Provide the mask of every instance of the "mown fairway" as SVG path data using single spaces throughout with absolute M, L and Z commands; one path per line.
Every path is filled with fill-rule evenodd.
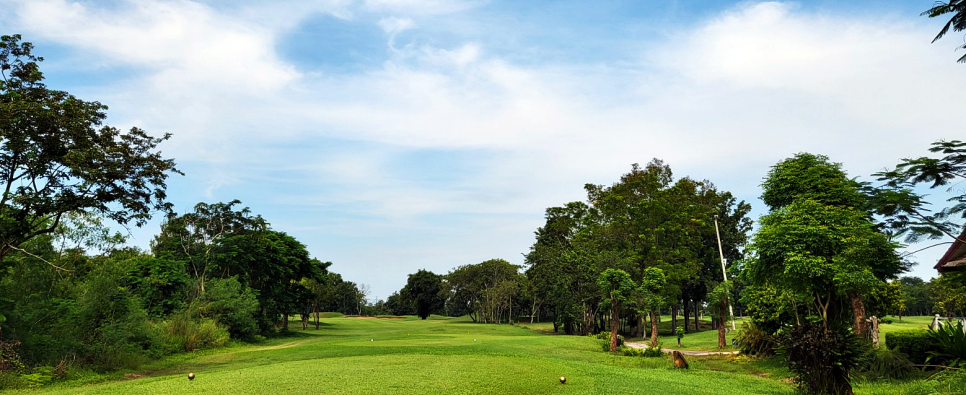
M 620 394 L 634 393 L 755 394 L 792 394 L 793 387 L 773 377 L 757 377 L 752 373 L 763 373 L 752 363 L 742 362 L 739 369 L 727 369 L 734 364 L 725 360 L 693 361 L 691 371 L 674 370 L 668 360 L 617 356 L 602 352 L 597 340 L 585 337 L 549 335 L 521 327 L 475 324 L 463 319 L 398 320 L 382 319 L 328 318 L 321 330 L 296 330 L 297 336 L 269 341 L 261 345 L 209 352 L 177 362 L 167 361 L 141 372 L 145 377 L 116 382 L 66 387 L 46 387 L 30 394 L 278 393 L 291 392 L 338 394 L 417 394 L 434 393 L 453 394 L 506 393 L 529 394 Z M 194 371 L 198 377 L 190 382 L 185 374 Z M 569 380 L 563 385 L 558 382 L 560 375 Z M 712 369 L 737 370 L 732 373 Z

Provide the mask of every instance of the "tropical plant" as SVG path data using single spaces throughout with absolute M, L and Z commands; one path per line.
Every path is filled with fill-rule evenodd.
M 791 330 L 783 335 L 778 353 L 784 357 L 789 368 L 797 377 L 796 381 L 802 389 L 812 394 L 853 394 L 850 379 L 851 372 L 860 365 L 865 351 L 857 337 L 850 332 L 842 333 L 828 330 L 821 324 L 806 323 Z
M 940 325 L 938 329 L 929 327 L 928 332 L 930 337 L 938 347 L 934 350 L 930 351 L 930 356 L 927 360 L 927 363 L 935 358 L 950 366 L 956 367 L 966 365 L 966 328 L 961 320 L 956 320 L 952 321 L 948 321 Z

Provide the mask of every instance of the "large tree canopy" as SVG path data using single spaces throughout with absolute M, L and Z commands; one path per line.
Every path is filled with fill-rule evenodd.
M 886 235 L 878 231 L 865 210 L 867 198 L 859 191 L 858 184 L 848 178 L 839 164 L 830 162 L 826 156 L 801 153 L 776 164 L 765 178 L 763 198 L 772 210 L 761 219 L 761 227 L 754 240 L 755 255 L 746 266 L 749 276 L 756 285 L 776 285 L 809 297 L 826 326 L 843 322 L 849 313 L 837 308 L 839 298 L 847 297 L 853 308 L 853 328 L 857 334 L 864 334 L 865 322 L 864 296 L 873 290 L 884 279 L 894 278 L 905 269 L 895 250 L 895 246 Z
M 170 173 L 179 173 L 173 160 L 163 158 L 156 148 L 159 143 L 169 138 L 169 133 L 157 139 L 135 127 L 126 133 L 104 124 L 106 106 L 98 102 L 81 100 L 66 92 L 48 89 L 38 65 L 43 59 L 32 54 L 33 45 L 21 41 L 20 35 L 0 36 L 0 188 L 4 189 L 0 201 L 0 259 L 26 241 L 38 235 L 54 232 L 64 215 L 71 212 L 91 211 L 122 224 L 144 225 L 154 211 L 171 209 L 165 199 L 165 181 Z

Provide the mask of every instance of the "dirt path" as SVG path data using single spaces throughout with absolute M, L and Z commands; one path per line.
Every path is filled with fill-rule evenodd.
M 662 348 L 662 351 L 666 353 L 671 353 L 674 351 L 678 351 L 685 355 L 692 356 L 726 355 L 737 355 L 738 351 L 708 351 L 686 350 L 677 350 L 665 348 Z M 630 342 L 623 343 L 629 347 L 640 349 L 645 349 L 650 347 L 646 343 Z

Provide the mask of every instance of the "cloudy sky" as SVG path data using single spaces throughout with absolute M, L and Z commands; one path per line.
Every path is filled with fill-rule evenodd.
M 757 2 L 699 1 L 503 1 L 469 0 L 126 1 L 0 0 L 0 34 L 20 33 L 35 45 L 50 87 L 109 105 L 109 123 L 120 128 L 140 127 L 155 135 L 174 134 L 161 148 L 187 175 L 170 179 L 168 195 L 181 213 L 198 203 L 238 199 L 279 229 L 295 236 L 348 280 L 371 285 L 374 298 L 384 298 L 404 285 L 407 274 L 423 268 L 442 274 L 456 266 L 498 257 L 520 264 L 547 207 L 583 199 L 584 183 L 611 184 L 633 164 L 661 157 L 677 175 L 709 180 L 754 205 L 754 219 L 763 213 L 759 185 L 770 165 L 797 152 L 823 153 L 862 180 L 906 157 L 923 155 L 933 140 L 963 138 L 961 112 L 966 95 L 966 65 L 957 64 L 959 35 L 929 44 L 944 22 L 918 16 L 933 0 Z M 928 277 L 942 247 L 918 254 L 914 275 Z M 146 248 L 158 221 L 132 233 L 133 243 Z

